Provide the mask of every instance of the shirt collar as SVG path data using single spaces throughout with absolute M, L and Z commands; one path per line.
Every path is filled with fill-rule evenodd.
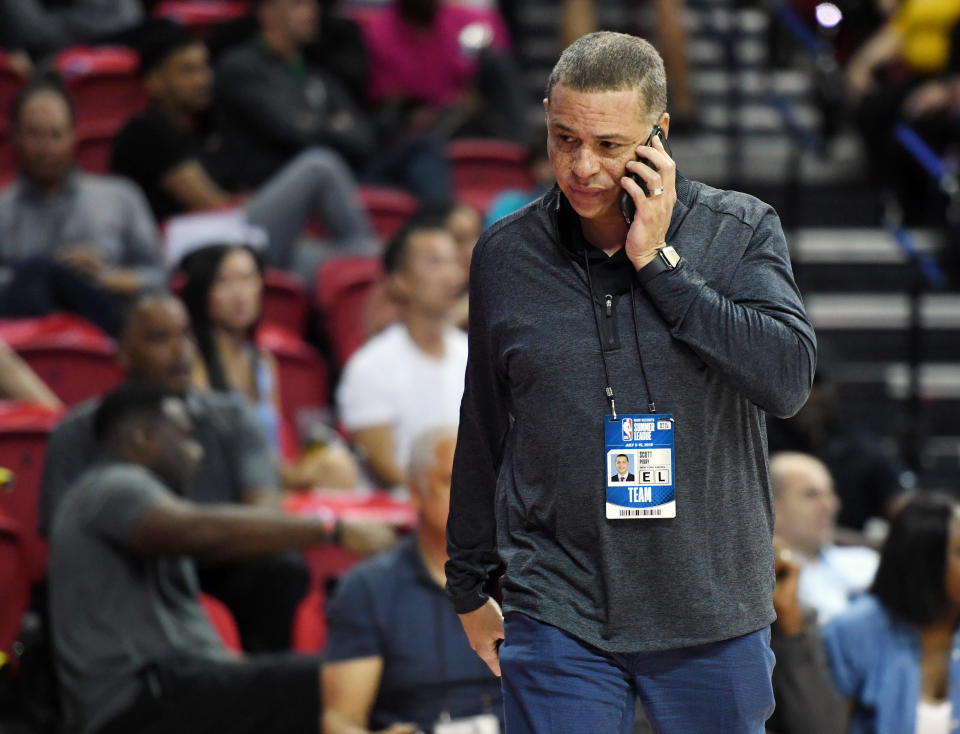
M 33 199 L 41 199 L 74 195 L 78 189 L 80 173 L 76 167 L 72 166 L 67 173 L 62 186 L 56 192 L 52 194 L 45 189 L 35 183 L 22 169 L 18 174 L 19 195 L 24 198 Z

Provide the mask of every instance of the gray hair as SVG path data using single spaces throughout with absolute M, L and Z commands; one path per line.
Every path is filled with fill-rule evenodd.
M 551 72 L 546 89 L 546 97 L 548 101 L 555 84 L 563 84 L 581 92 L 593 92 L 616 91 L 639 88 L 641 100 L 647 106 L 641 113 L 654 113 L 659 115 L 666 110 L 667 100 L 666 74 L 663 61 L 655 47 L 647 41 L 639 37 L 627 34 L 607 31 L 601 31 L 583 35 L 565 49 Z
M 419 432 L 413 440 L 408 467 L 408 480 L 411 489 L 419 491 L 423 486 L 427 476 L 436 464 L 436 450 L 437 444 L 446 439 L 456 440 L 457 430 L 456 425 L 438 425 Z

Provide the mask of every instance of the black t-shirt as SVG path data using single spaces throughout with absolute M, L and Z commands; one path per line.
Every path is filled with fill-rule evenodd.
M 128 121 L 115 140 L 111 166 L 113 171 L 134 181 L 142 188 L 158 221 L 185 211 L 185 207 L 162 187 L 161 182 L 165 175 L 177 166 L 191 159 L 199 161 L 216 182 L 217 176 L 212 165 L 212 153 L 199 130 L 180 128 L 174 125 L 164 111 L 152 105 Z

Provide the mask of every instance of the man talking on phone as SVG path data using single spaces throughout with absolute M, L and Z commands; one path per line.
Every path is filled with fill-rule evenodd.
M 772 548 L 773 512 L 766 456 L 765 413 L 787 417 L 803 406 L 815 370 L 815 337 L 794 281 L 782 228 L 774 209 L 749 195 L 718 190 L 680 176 L 664 144 L 670 130 L 663 60 L 647 41 L 624 34 L 601 32 L 583 36 L 564 51 L 551 73 L 544 102 L 550 156 L 558 185 L 543 197 L 488 228 L 474 251 L 470 282 L 469 352 L 448 524 L 447 588 L 474 650 L 502 677 L 508 733 L 630 732 L 637 696 L 655 732 L 760 734 L 774 705 L 770 676 L 774 661 L 769 645 L 774 580 Z M 634 456 L 635 483 L 613 482 L 608 469 L 620 453 Z M 503 611 L 487 590 L 502 560 Z

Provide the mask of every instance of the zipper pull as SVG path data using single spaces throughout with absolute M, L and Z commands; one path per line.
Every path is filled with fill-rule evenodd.
M 606 314 L 607 318 L 612 317 L 613 297 L 611 294 L 606 294 L 604 297 L 604 301 L 606 310 Z

